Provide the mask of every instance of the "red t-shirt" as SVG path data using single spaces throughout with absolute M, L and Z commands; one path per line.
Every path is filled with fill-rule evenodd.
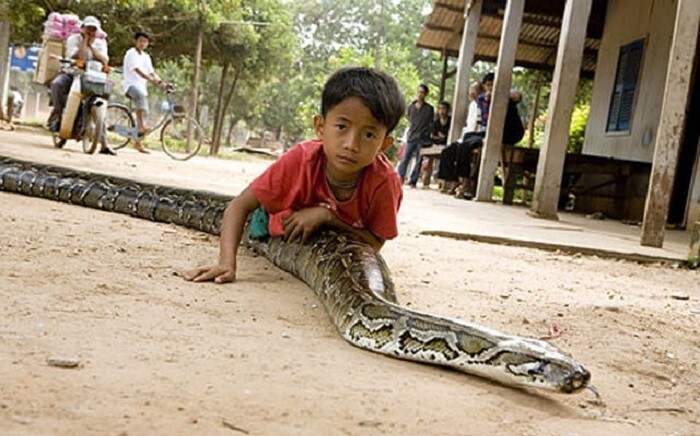
M 284 233 L 282 223 L 292 212 L 306 208 L 320 206 L 329 208 L 342 220 L 355 228 L 368 230 L 378 237 L 384 240 L 392 239 L 398 235 L 397 226 L 397 214 L 402 198 L 402 191 L 400 179 L 387 157 L 381 154 L 364 170 L 354 195 L 346 201 L 340 201 L 336 199 L 326 179 L 325 172 L 326 159 L 321 141 L 317 139 L 300 143 L 296 145 L 282 156 L 261 175 L 252 182 L 251 189 L 262 206 L 270 214 L 269 231 L 272 236 L 280 236 Z

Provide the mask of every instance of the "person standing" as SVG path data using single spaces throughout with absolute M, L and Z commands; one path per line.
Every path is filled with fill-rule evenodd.
M 403 157 L 399 165 L 398 172 L 402 182 L 404 184 L 406 175 L 411 159 L 415 156 L 416 162 L 410 175 L 409 184 L 412 188 L 415 188 L 420 174 L 421 166 L 421 147 L 432 145 L 432 140 L 431 136 L 434 116 L 434 108 L 424 100 L 430 90 L 426 84 L 420 84 L 417 89 L 416 99 L 410 105 L 408 109 L 409 128 Z
M 148 131 L 144 121 L 148 110 L 147 89 L 147 84 L 151 83 L 164 89 L 168 86 L 155 72 L 152 63 L 150 55 L 145 51 L 150 42 L 150 36 L 147 32 L 139 30 L 134 34 L 134 46 L 127 51 L 124 57 L 123 64 L 123 89 L 126 90 L 126 96 L 133 101 L 136 108 L 137 123 L 139 131 L 139 138 L 135 142 L 135 149 L 142 153 L 150 153 L 143 147 L 141 139 L 142 135 Z

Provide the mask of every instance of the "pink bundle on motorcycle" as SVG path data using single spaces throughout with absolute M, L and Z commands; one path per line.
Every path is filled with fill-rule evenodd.
M 66 39 L 72 35 L 80 32 L 80 20 L 78 16 L 71 14 L 63 14 L 52 12 L 48 17 L 44 24 L 44 30 L 43 34 L 44 38 Z
M 72 35 L 80 32 L 80 27 L 81 23 L 79 17 L 75 15 L 69 14 L 63 14 L 63 34 L 65 39 Z
M 63 39 L 63 17 L 60 13 L 52 12 L 44 23 L 44 30 L 43 34 L 45 38 L 54 38 Z

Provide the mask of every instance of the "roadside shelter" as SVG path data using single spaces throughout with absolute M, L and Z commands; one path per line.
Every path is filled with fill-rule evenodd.
M 565 166 L 568 135 L 576 88 L 581 76 L 594 77 L 591 105 L 582 154 L 608 162 L 630 162 L 627 168 L 648 165 L 647 173 L 630 174 L 625 178 L 626 212 L 633 213 L 636 208 L 643 217 L 641 244 L 661 247 L 667 221 L 684 227 L 700 220 L 700 82 L 699 78 L 700 0 L 435 0 L 433 12 L 427 17 L 417 42 L 417 46 L 440 51 L 444 57 L 458 57 L 450 141 L 458 139 L 465 120 L 468 103 L 468 75 L 473 63 L 478 60 L 495 61 L 497 65 L 489 122 L 483 150 L 476 200 L 490 201 L 496 172 L 502 152 L 502 133 L 513 66 L 554 70 L 544 140 L 537 157 L 531 214 L 544 218 L 556 219 Z M 593 173 L 602 163 L 582 167 Z M 620 174 L 620 165 L 610 165 Z M 635 204 L 635 191 L 640 200 Z

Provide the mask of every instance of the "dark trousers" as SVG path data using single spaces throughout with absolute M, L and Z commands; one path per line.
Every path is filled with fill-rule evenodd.
M 66 104 L 67 98 L 73 79 L 72 75 L 62 72 L 60 72 L 53 80 L 50 85 L 51 97 L 52 105 L 53 103 L 52 117 L 56 116 L 60 117 Z
M 474 152 L 483 146 L 483 134 L 473 134 L 469 133 L 464 136 L 462 141 L 452 143 L 445 148 L 441 153 L 438 171 L 438 178 L 447 181 L 458 181 L 459 178 L 467 178 L 471 177 L 475 169 L 472 164 L 474 157 Z

